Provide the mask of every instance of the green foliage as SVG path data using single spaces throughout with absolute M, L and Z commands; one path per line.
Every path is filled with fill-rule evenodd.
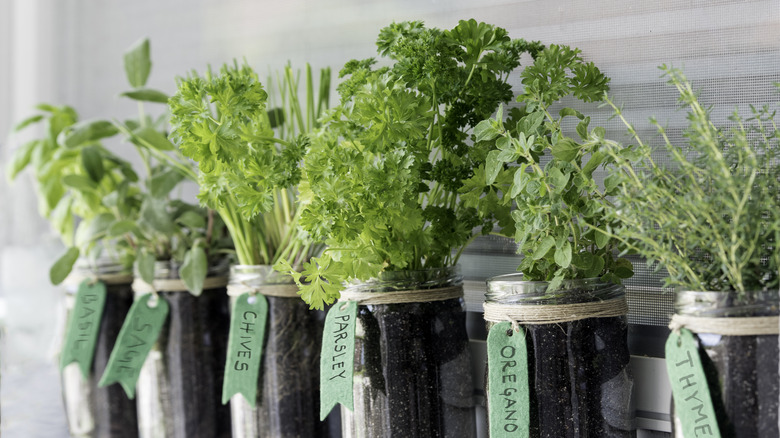
M 143 105 L 139 105 L 139 119 L 122 122 L 107 120 L 79 122 L 75 110 L 69 107 L 56 107 L 44 104 L 36 107 L 42 112 L 20 123 L 16 129 L 25 129 L 34 124 L 44 124 L 44 135 L 18 148 L 10 164 L 9 175 L 12 179 L 25 168 L 31 167 L 38 183 L 41 214 L 52 222 L 68 249 L 50 270 L 50 279 L 56 284 L 64 280 L 71 271 L 77 257 L 82 256 L 94 261 L 103 254 L 129 268 L 135 262 L 144 280 L 152 282 L 155 261 L 173 259 L 181 262 L 188 261 L 199 269 L 188 268 L 187 285 L 202 286 L 206 273 L 201 269 L 202 261 L 201 253 L 209 249 L 211 257 L 222 257 L 221 251 L 230 245 L 229 240 L 221 239 L 221 221 L 207 220 L 207 211 L 169 198 L 171 191 L 186 177 L 194 174 L 184 160 L 167 152 L 175 149 L 167 139 L 159 120 L 155 122 L 143 112 Z M 144 87 L 151 67 L 148 41 L 143 40 L 125 55 L 125 70 L 134 89 L 123 94 L 138 100 L 161 101 L 160 92 L 149 93 Z M 112 153 L 99 142 L 104 139 L 114 137 L 119 133 L 136 146 L 139 155 L 147 170 L 147 179 L 141 181 L 129 162 Z M 196 255 L 189 255 L 194 247 Z M 200 289 L 190 289 L 196 294 Z
M 209 71 L 203 77 L 195 73 L 179 80 L 177 93 L 169 101 L 172 130 L 171 137 L 185 155 L 198 163 L 201 202 L 217 211 L 224 221 L 235 243 L 239 262 L 243 264 L 272 264 L 283 258 L 296 266 L 307 260 L 317 248 L 296 226 L 299 215 L 295 202 L 296 187 L 301 177 L 299 164 L 309 144 L 305 134 L 314 127 L 319 114 L 327 105 L 329 90 L 329 70 L 324 70 L 321 75 L 319 93 L 315 96 L 311 68 L 307 66 L 305 103 L 301 104 L 298 92 L 299 82 L 291 67 L 286 68 L 271 96 L 281 100 L 281 106 L 268 112 L 267 107 L 269 95 L 250 66 L 224 65 L 218 75 Z M 273 114 L 273 125 L 269 114 Z
M 621 226 L 614 232 L 640 255 L 668 271 L 667 285 L 696 290 L 731 292 L 738 297 L 746 291 L 778 288 L 780 284 L 780 250 L 777 244 L 780 237 L 780 192 L 778 163 L 780 148 L 780 138 L 774 118 L 775 112 L 766 107 L 753 109 L 751 118 L 744 120 L 735 112 L 732 118 L 736 127 L 721 130 L 711 122 L 708 109 L 700 104 L 690 84 L 681 71 L 663 66 L 664 73 L 680 93 L 680 100 L 688 109 L 689 125 L 685 131 L 686 144 L 673 145 L 661 124 L 654 122 L 665 143 L 665 150 L 673 164 L 667 167 L 656 163 L 652 157 L 652 150 L 636 135 L 636 131 L 623 117 L 618 107 L 612 106 L 637 141 L 637 146 L 622 147 L 612 142 L 607 143 L 610 157 L 616 161 L 616 171 L 610 185 L 614 186 L 619 206 L 612 213 Z M 630 157 L 641 157 L 640 165 L 631 167 Z
M 513 97 L 507 77 L 519 64 L 522 52 L 537 53 L 540 44 L 510 39 L 504 29 L 471 20 L 460 22 L 454 29 L 446 31 L 425 27 L 422 22 L 395 23 L 381 30 L 377 43 L 379 53 L 393 62 L 391 66 L 373 70 L 374 59 L 347 62 L 339 77 L 349 76 L 338 88 L 342 103 L 323 117 L 323 127 L 312 135 L 310 149 L 304 160 L 305 182 L 300 186 L 304 205 L 300 225 L 316 239 L 325 241 L 329 247 L 321 257 L 304 266 L 301 296 L 315 309 L 338 298 L 341 282 L 350 279 L 367 280 L 385 270 L 410 270 L 449 266 L 456 263 L 460 252 L 477 233 L 491 231 L 496 218 L 488 207 L 499 200 L 494 193 L 486 195 L 486 200 L 468 205 L 457 201 L 460 193 L 485 157 L 485 145 L 472 145 L 471 129 L 481 120 L 491 115 L 500 103 Z
M 614 188 L 603 190 L 592 175 L 594 171 L 612 160 L 602 149 L 604 128 L 589 128 L 590 118 L 573 108 L 563 107 L 556 116 L 551 111 L 551 106 L 570 96 L 585 102 L 597 101 L 604 96 L 609 80 L 591 63 L 586 63 L 579 54 L 579 50 L 563 46 L 551 45 L 536 54 L 534 64 L 524 69 L 521 75 L 524 89 L 517 99 L 522 105 L 511 112 L 505 121 L 501 109 L 495 118 L 481 121 L 474 130 L 477 141 L 489 143 L 491 148 L 486 157 L 484 172 L 476 172 L 463 197 L 464 201 L 473 204 L 485 203 L 489 198 L 481 196 L 494 190 L 501 193 L 500 198 L 491 206 L 503 215 L 510 214 L 514 224 L 502 227 L 502 233 L 515 238 L 524 257 L 518 268 L 527 280 L 550 282 L 549 289 L 556 290 L 564 280 L 598 277 L 617 283 L 633 274 L 631 263 L 626 259 L 613 257 L 619 241 L 608 236 L 614 222 L 610 217 L 613 206 L 607 197 L 615 193 Z M 578 138 L 567 137 L 563 127 L 570 120 L 575 121 Z
M 26 129 L 39 124 L 43 124 L 43 136 L 28 143 L 16 150 L 10 164 L 9 175 L 13 180 L 23 169 L 30 168 L 37 182 L 40 214 L 50 221 L 68 249 L 55 263 L 50 272 L 50 279 L 56 284 L 64 280 L 70 272 L 78 255 L 94 259 L 105 253 L 111 254 L 119 262 L 132 263 L 134 243 L 124 236 L 108 235 L 113 222 L 135 217 L 140 209 L 138 185 L 130 177 L 136 176 L 130 163 L 112 153 L 99 142 L 112 127 L 97 122 L 79 123 L 75 109 L 66 106 L 58 107 L 43 104 L 36 107 L 42 112 L 18 124 L 17 130 Z

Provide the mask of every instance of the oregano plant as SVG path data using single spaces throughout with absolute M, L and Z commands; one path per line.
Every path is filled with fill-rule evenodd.
M 311 135 L 311 145 L 304 159 L 305 180 L 301 187 L 302 208 L 301 225 L 314 239 L 325 242 L 329 247 L 299 273 L 282 263 L 278 268 L 292 272 L 301 289 L 302 298 L 314 308 L 320 308 L 338 298 L 343 281 L 371 279 L 383 271 L 416 270 L 455 265 L 463 248 L 479 233 L 491 231 L 495 221 L 510 222 L 508 214 L 499 218 L 486 206 L 466 206 L 459 202 L 459 192 L 488 154 L 486 144 L 472 144 L 472 128 L 513 96 L 507 77 L 520 63 L 520 54 L 540 51 L 541 45 L 510 38 L 503 28 L 470 20 L 461 22 L 451 30 L 432 29 L 417 21 L 394 23 L 381 30 L 377 42 L 378 51 L 391 65 L 374 70 L 375 59 L 349 61 L 339 74 L 346 79 L 337 87 L 342 103 L 324 115 L 321 128 Z
M 776 289 L 780 286 L 780 182 L 780 139 L 773 109 L 751 107 L 752 115 L 745 120 L 735 111 L 731 117 L 732 127 L 718 127 L 711 120 L 710 109 L 701 104 L 692 86 L 680 70 L 662 65 L 664 74 L 680 94 L 680 102 L 688 111 L 688 127 L 684 130 L 684 143 L 672 142 L 664 126 L 652 120 L 665 144 L 661 149 L 669 160 L 668 165 L 653 158 L 653 148 L 640 138 L 619 107 L 609 101 L 617 116 L 625 123 L 637 144 L 625 147 L 613 142 L 605 142 L 605 150 L 614 162 L 614 189 L 619 207 L 612 210 L 612 216 L 620 225 L 612 231 L 630 249 L 647 259 L 648 264 L 667 271 L 666 285 L 698 291 L 723 291 L 739 297 L 749 291 Z M 639 156 L 638 164 L 630 159 Z
M 617 193 L 615 185 L 608 179 L 607 187 L 601 187 L 593 172 L 611 162 L 611 156 L 602 150 L 605 136 L 604 127 L 590 127 L 590 117 L 571 107 L 562 106 L 561 102 L 572 97 L 584 103 L 601 101 L 608 89 L 609 80 L 593 63 L 582 60 L 579 49 L 561 45 L 551 45 L 536 55 L 533 65 L 526 67 L 521 74 L 523 91 L 517 98 L 520 106 L 511 110 L 506 121 L 500 108 L 496 117 L 480 122 L 474 129 L 476 142 L 489 142 L 493 147 L 487 154 L 483 173 L 476 174 L 463 192 L 462 198 L 466 206 L 478 206 L 487 202 L 485 193 L 500 193 L 500 201 L 491 207 L 511 214 L 513 224 L 502 228 L 501 233 L 514 238 L 523 257 L 518 269 L 528 281 L 547 281 L 550 292 L 558 289 L 564 280 L 600 277 L 603 281 L 618 282 L 633 275 L 632 265 L 628 259 L 615 257 L 620 242 L 609 234 L 614 222 L 611 213 L 614 207 L 609 197 Z M 573 136 L 568 135 L 568 128 L 573 128 Z

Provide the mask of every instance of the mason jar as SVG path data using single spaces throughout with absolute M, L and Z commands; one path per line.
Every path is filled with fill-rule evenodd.
M 778 429 L 778 401 L 780 397 L 780 377 L 778 373 L 779 351 L 777 334 L 761 335 L 727 335 L 694 331 L 694 335 L 698 342 L 701 360 L 718 422 L 721 437 L 750 438 L 775 438 L 780 436 Z M 676 315 L 709 318 L 737 318 L 772 317 L 780 315 L 780 302 L 777 290 L 748 292 L 741 296 L 729 292 L 677 291 L 675 310 Z M 679 417 L 673 412 L 673 436 L 682 437 L 682 428 Z M 731 326 L 736 327 L 739 322 L 733 319 Z
M 159 335 L 142 368 L 137 384 L 137 403 L 140 438 L 229 438 L 231 434 L 229 408 L 221 403 L 221 398 L 229 324 L 228 298 L 226 294 L 227 274 L 227 263 L 210 267 L 202 293 L 198 296 L 192 295 L 180 279 L 178 263 L 170 261 L 157 261 L 154 266 L 155 283 L 152 288 L 169 304 L 169 313 Z M 137 279 L 142 285 L 134 284 L 136 297 L 149 293 L 149 286 Z
M 234 395 L 230 401 L 234 438 L 255 438 L 338 437 L 338 424 L 332 421 L 332 416 L 324 421 L 319 421 L 319 363 L 325 312 L 310 310 L 308 305 L 297 295 L 297 288 L 288 275 L 277 272 L 269 265 L 232 265 L 230 269 L 229 286 L 265 294 L 268 304 L 268 310 L 261 368 L 258 380 L 256 407 L 252 408 L 241 394 Z M 286 290 L 286 293 L 270 295 L 269 289 Z M 231 295 L 231 303 L 239 297 Z
M 427 302 L 405 302 L 359 305 L 356 328 L 353 384 L 354 412 L 342 407 L 343 436 L 347 438 L 474 437 L 476 430 L 469 341 L 466 329 L 466 314 L 462 291 L 462 278 L 456 267 L 416 271 L 384 271 L 377 279 L 349 285 L 344 292 L 360 302 L 360 294 L 406 291 L 426 291 L 444 288 L 460 288 L 459 297 Z
M 623 287 L 612 283 L 605 283 L 598 279 L 567 280 L 557 291 L 548 292 L 548 281 L 524 281 L 522 274 L 508 274 L 487 279 L 486 302 L 511 307 L 528 308 L 531 314 L 537 314 L 537 321 L 550 321 L 542 323 L 518 321 L 526 334 L 530 405 L 530 437 L 556 438 L 579 437 L 622 438 L 636 436 L 635 411 L 632 401 L 633 379 L 629 365 L 630 356 L 627 341 L 628 328 Z M 620 316 L 598 317 L 587 317 L 586 304 L 600 302 L 615 303 L 624 307 L 604 314 L 616 314 Z M 497 322 L 487 321 L 488 331 Z
M 136 409 L 135 401 L 129 399 L 120 385 L 112 385 L 100 388 L 98 383 L 104 372 L 125 317 L 133 302 L 132 275 L 128 269 L 118 264 L 102 261 L 94 264 L 80 259 L 65 283 L 66 294 L 64 302 L 66 311 L 66 320 L 70 319 L 79 285 L 85 280 L 93 280 L 105 283 L 107 292 L 91 369 L 88 378 L 84 377 L 77 363 L 72 363 L 63 368 L 61 372 L 62 395 L 70 433 L 74 437 L 91 437 L 134 438 L 138 436 Z

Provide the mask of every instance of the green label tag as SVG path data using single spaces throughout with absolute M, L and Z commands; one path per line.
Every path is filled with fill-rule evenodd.
M 518 332 L 514 331 L 510 322 L 502 322 L 494 325 L 489 332 L 487 340 L 488 367 L 489 417 L 490 438 L 519 437 L 528 437 L 530 424 L 529 407 L 529 388 L 526 341 L 525 332 L 521 327 Z
M 100 282 L 90 284 L 89 280 L 85 280 L 79 286 L 75 298 L 75 303 L 70 315 L 67 325 L 63 349 L 61 355 L 60 366 L 61 370 L 74 361 L 78 363 L 83 375 L 87 377 L 91 368 L 102 315 L 106 299 L 106 288 L 104 283 Z
M 353 411 L 353 381 L 356 319 L 357 315 L 357 302 L 353 301 L 335 303 L 327 314 L 324 327 L 320 368 L 321 403 L 320 408 L 321 421 L 325 419 L 333 408 L 339 403 Z
M 665 345 L 666 363 L 673 394 L 675 415 L 679 418 L 682 428 L 682 435 L 689 437 L 720 437 L 719 429 L 707 383 L 698 352 L 698 344 L 692 332 L 682 328 L 679 332 L 673 331 L 670 335 Z
M 256 405 L 258 381 L 261 361 L 268 309 L 267 299 L 261 294 L 251 295 L 246 293 L 241 295 L 236 299 L 232 310 L 228 346 L 228 351 L 225 368 L 222 398 L 222 403 L 226 404 L 233 395 L 241 393 L 253 409 Z
M 169 305 L 162 297 L 154 298 L 152 294 L 147 294 L 138 298 L 131 307 L 120 330 L 116 343 L 110 355 L 106 369 L 99 383 L 100 388 L 116 382 L 122 386 L 129 398 L 134 398 L 136 383 L 145 360 L 158 337 L 168 314 Z

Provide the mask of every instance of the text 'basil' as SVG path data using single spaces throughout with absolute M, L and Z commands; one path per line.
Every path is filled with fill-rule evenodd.
M 699 355 L 698 344 L 692 332 L 684 328 L 678 331 L 673 331 L 667 340 L 665 348 L 667 369 L 671 385 L 674 403 L 674 411 L 682 426 L 683 435 L 693 437 L 705 436 L 712 437 L 720 437 L 719 429 L 706 378 Z
M 261 294 L 251 295 L 246 293 L 237 297 L 232 309 L 228 345 L 228 352 L 225 367 L 225 372 L 222 397 L 222 403 L 226 404 L 234 394 L 241 394 L 252 407 L 256 407 L 258 380 L 262 355 L 268 309 L 267 299 Z
M 353 301 L 336 302 L 327 313 L 324 327 L 320 366 L 320 395 L 321 399 L 320 412 L 320 417 L 323 421 L 333 408 L 339 403 L 353 411 L 353 381 L 356 321 L 357 313 L 357 302 Z
M 85 280 L 79 286 L 75 298 L 75 302 L 68 321 L 60 363 L 61 370 L 73 362 L 77 362 L 84 376 L 87 377 L 90 371 L 99 332 L 101 319 L 106 299 L 106 285 L 101 282 L 90 283 L 90 280 Z
M 137 381 L 146 358 L 157 339 L 168 315 L 169 307 L 167 301 L 160 297 L 154 298 L 152 294 L 145 294 L 137 299 L 131 307 L 120 330 L 116 343 L 112 351 L 105 371 L 99 383 L 101 387 L 117 382 L 121 384 L 127 395 L 131 399 L 135 397 L 135 389 Z
M 524 330 L 514 331 L 511 322 L 501 322 L 495 324 L 490 330 L 487 340 L 488 368 L 489 418 L 490 438 L 519 437 L 529 437 L 530 418 L 529 413 L 529 387 L 526 340 Z

